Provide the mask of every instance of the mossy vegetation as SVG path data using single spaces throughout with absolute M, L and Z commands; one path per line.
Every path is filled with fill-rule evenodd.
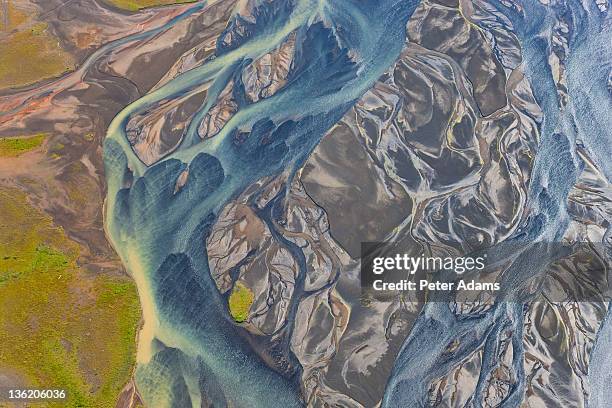
M 27 152 L 35 149 L 41 146 L 47 134 L 39 134 L 27 137 L 14 137 L 0 138 L 0 157 L 15 157 Z
M 28 17 L 26 13 L 16 8 L 11 0 L 5 0 L 4 7 L 0 7 L 0 29 L 7 31 L 13 30 L 28 20 Z
M 54 226 L 51 219 L 30 205 L 22 191 L 0 187 L 0 311 L 0 369 L 18 373 L 28 387 L 53 387 L 67 389 L 68 400 L 61 402 L 50 402 L 39 406 L 56 407 L 112 407 L 124 385 L 129 381 L 136 352 L 136 332 L 140 314 L 136 288 L 129 278 L 118 275 L 92 274 L 79 267 L 76 262 L 80 248 L 66 237 L 62 229 Z
M 0 10 L 0 26 L 4 32 L 8 34 L 0 43 L 0 88 L 14 88 L 29 85 L 44 79 L 60 76 L 60 75 L 74 68 L 74 62 L 71 56 L 61 48 L 57 39 L 49 31 L 47 24 L 43 22 L 36 23 L 23 11 L 19 10 L 15 7 L 14 0 L 8 0 L 7 6 Z
M 230 313 L 236 322 L 244 322 L 248 317 L 249 311 L 254 299 L 253 293 L 250 289 L 240 282 L 237 282 L 232 291 L 229 297 L 229 307 Z
M 146 8 L 150 7 L 166 5 L 177 4 L 190 3 L 198 0 L 104 0 L 109 4 L 115 7 L 126 10 L 131 11 L 137 11 Z

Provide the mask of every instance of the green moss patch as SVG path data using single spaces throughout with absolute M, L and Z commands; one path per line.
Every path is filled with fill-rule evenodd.
M 109 4 L 115 7 L 126 10 L 131 11 L 137 11 L 146 8 L 157 6 L 176 4 L 190 3 L 198 0 L 104 0 Z
M 248 317 L 249 311 L 254 299 L 254 296 L 252 291 L 242 283 L 238 282 L 234 287 L 229 297 L 229 307 L 230 313 L 236 322 L 244 322 Z
M 61 228 L 55 227 L 49 217 L 29 205 L 22 191 L 0 187 L 0 311 L 0 367 L 19 373 L 27 382 L 27 387 L 48 388 L 64 388 L 69 398 L 61 403 L 48 403 L 48 407 L 113 407 L 123 387 L 130 379 L 136 351 L 136 330 L 141 317 L 135 285 L 127 277 L 88 273 L 76 264 L 80 248 L 67 238 Z
M 27 152 L 35 149 L 41 146 L 46 136 L 45 134 L 39 134 L 29 137 L 16 137 L 0 138 L 0 157 L 15 157 Z
M 0 88 L 14 88 L 32 84 L 41 80 L 58 76 L 74 68 L 73 58 L 60 47 L 57 39 L 49 33 L 46 23 L 39 23 L 9 35 L 7 39 L 0 41 L 0 84 Z

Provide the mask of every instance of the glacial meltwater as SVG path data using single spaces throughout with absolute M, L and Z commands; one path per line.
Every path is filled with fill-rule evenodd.
M 209 270 L 206 241 L 222 209 L 256 182 L 286 173 L 293 177 L 327 133 L 395 62 L 407 43 L 407 26 L 419 3 L 415 0 L 290 0 L 257 2 L 247 17 L 236 14 L 217 40 L 215 51 L 189 70 L 169 72 L 161 83 L 123 109 L 110 124 L 103 149 L 108 187 L 105 210 L 106 233 L 138 287 L 145 323 L 139 335 L 136 377 L 137 387 L 148 407 L 224 406 L 255 408 L 306 406 L 298 372 L 289 376 L 270 367 L 235 324 Z M 548 260 L 531 243 L 561 241 L 570 223 L 566 201 L 588 158 L 609 182 L 612 175 L 611 62 L 611 20 L 604 3 L 587 0 L 472 1 L 474 25 L 488 41 L 507 71 L 518 68 L 524 73 L 541 112 L 532 112 L 539 137 L 521 223 L 504 241 L 517 245 L 522 255 L 516 259 L 515 275 L 504 279 L 507 299 L 478 314 L 458 317 L 444 301 L 425 304 L 397 356 L 382 399 L 382 407 L 426 407 L 431 381 L 445 375 L 476 350 L 482 348 L 480 376 L 469 401 L 479 407 L 489 374 L 495 367 L 499 341 L 511 331 L 513 383 L 499 406 L 519 407 L 526 392 L 523 342 L 524 306 L 532 297 L 520 294 L 527 275 L 542 273 Z M 206 99 L 189 117 L 176 146 L 155 156 L 141 157 L 134 145 L 156 126 L 146 122 L 160 113 L 172 112 L 173 106 L 205 89 Z M 244 74 L 259 59 L 291 41 L 294 55 L 282 85 L 258 98 L 246 97 Z M 593 349 L 590 372 L 609 372 L 610 333 L 611 318 L 606 318 L 600 337 L 602 344 Z M 592 381 L 592 407 L 603 407 L 610 403 L 606 383 L 599 374 Z M 501 32 L 513 33 L 520 43 L 521 58 L 519 66 L 496 39 Z M 220 124 L 201 125 L 230 91 L 229 116 Z M 121 44 L 154 36 L 182 21 L 180 16 L 155 31 L 121 39 Z M 196 3 L 185 15 L 208 12 L 206 3 Z M 289 342 L 278 353 L 292 357 Z M 609 242 L 611 235 L 609 225 L 604 241 Z M 459 344 L 451 353 L 448 344 Z M 301 247 L 287 245 L 293 252 Z

